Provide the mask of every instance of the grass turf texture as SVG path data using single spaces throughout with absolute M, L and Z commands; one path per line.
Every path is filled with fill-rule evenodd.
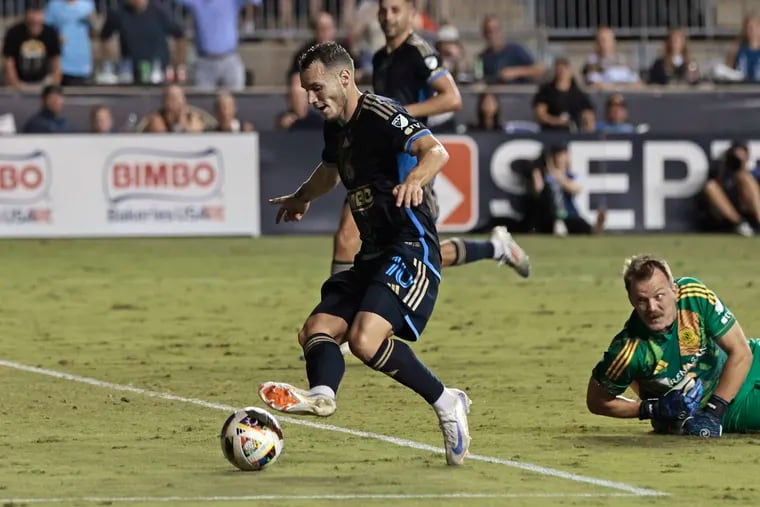
M 619 274 L 624 256 L 645 251 L 666 255 L 676 274 L 695 275 L 718 293 L 751 337 L 760 335 L 757 307 L 757 241 L 727 236 L 653 236 L 586 238 L 519 238 L 533 260 L 533 275 L 527 281 L 489 261 L 446 270 L 435 315 L 414 350 L 449 385 L 466 389 L 474 402 L 470 422 L 474 453 L 525 462 L 669 493 L 669 497 L 575 497 L 571 494 L 616 494 L 620 491 L 533 473 L 497 464 L 469 461 L 459 469 L 447 468 L 441 455 L 362 438 L 285 423 L 285 451 L 279 462 L 263 473 L 238 473 L 223 458 L 216 435 L 227 414 L 222 411 L 98 387 L 0 367 L 0 498 L 382 494 L 557 494 L 551 498 L 287 500 L 256 501 L 257 505 L 513 505 L 693 505 L 701 502 L 739 505 L 760 503 L 756 480 L 759 438 L 739 435 L 713 441 L 653 436 L 645 423 L 594 417 L 585 410 L 585 390 L 590 370 L 630 312 Z M 256 386 L 267 379 L 305 385 L 305 374 L 294 334 L 315 303 L 329 263 L 330 239 L 325 237 L 285 237 L 260 239 L 49 241 L 0 241 L 0 359 L 234 406 L 257 405 Z M 413 393 L 350 358 L 339 396 L 339 412 L 322 422 L 441 446 L 442 440 L 433 411 Z M 250 501 L 225 501 L 219 505 L 251 505 Z

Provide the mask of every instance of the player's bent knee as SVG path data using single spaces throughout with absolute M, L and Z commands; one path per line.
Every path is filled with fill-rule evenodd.
M 375 356 L 380 346 L 387 336 L 383 333 L 373 332 L 367 330 L 360 327 L 352 327 L 348 332 L 346 337 L 349 344 L 352 354 L 364 362 L 367 363 Z
M 348 326 L 344 320 L 338 317 L 326 314 L 319 313 L 309 317 L 299 332 L 298 337 L 299 344 L 303 346 L 310 337 L 316 334 L 328 335 L 332 337 L 337 341 L 340 342 L 345 334 Z
M 369 362 L 375 354 L 380 344 L 375 340 L 370 339 L 366 334 L 359 332 L 349 332 L 348 337 L 349 347 L 353 355 L 355 356 L 365 363 Z

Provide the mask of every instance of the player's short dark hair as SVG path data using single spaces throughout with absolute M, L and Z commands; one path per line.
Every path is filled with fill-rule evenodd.
M 649 254 L 643 254 L 630 257 L 625 260 L 623 272 L 623 278 L 626 290 L 629 291 L 632 283 L 649 280 L 654 274 L 658 270 L 664 273 L 672 283 L 673 279 L 671 268 L 665 259 Z
M 336 42 L 330 41 L 316 44 L 312 46 L 299 57 L 299 71 L 302 72 L 316 62 L 320 62 L 327 68 L 343 67 L 354 71 L 353 59 L 345 48 Z

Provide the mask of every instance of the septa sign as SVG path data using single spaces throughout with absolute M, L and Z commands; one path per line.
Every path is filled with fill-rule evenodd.
M 449 161 L 436 178 L 434 185 L 439 207 L 438 230 L 445 232 L 466 232 L 475 227 L 478 221 L 479 209 L 478 197 L 479 193 L 479 184 L 478 151 L 477 144 L 470 136 L 437 136 L 449 153 Z

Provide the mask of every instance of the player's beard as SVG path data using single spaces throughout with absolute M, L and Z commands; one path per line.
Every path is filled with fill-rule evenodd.
M 388 41 L 395 39 L 403 34 L 404 35 L 408 34 L 411 30 L 412 24 L 411 22 L 402 23 L 404 22 L 397 22 L 393 23 L 386 23 L 381 27 L 385 36 Z
M 326 108 L 322 112 L 326 121 L 341 121 L 347 102 L 347 99 L 345 90 L 341 90 L 336 92 L 335 96 L 328 97 L 324 102 Z

